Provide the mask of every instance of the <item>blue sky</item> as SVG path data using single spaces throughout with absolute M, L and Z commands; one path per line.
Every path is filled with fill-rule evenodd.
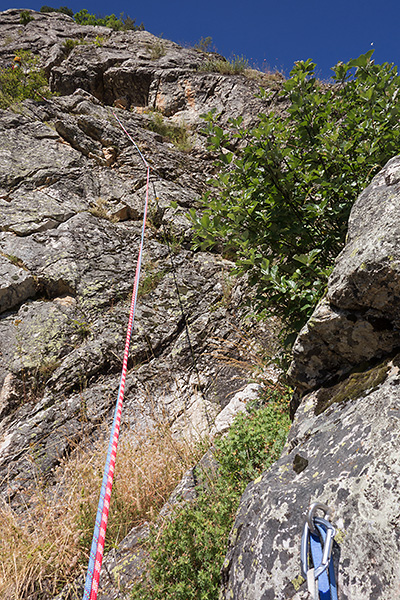
M 97 14 L 124 13 L 136 19 L 137 23 L 143 22 L 148 31 L 180 43 L 195 43 L 202 37 L 211 36 L 216 49 L 228 58 L 234 55 L 244 55 L 250 63 L 262 68 L 267 65 L 272 68 L 276 67 L 287 75 L 296 60 L 311 58 L 317 63 L 317 73 L 324 79 L 330 78 L 330 67 L 340 60 L 345 62 L 375 47 L 374 61 L 400 63 L 400 0 L 383 0 L 378 3 L 371 0 L 301 0 L 219 0 L 203 0 L 195 2 L 188 0 L 150 0 L 133 4 L 127 0 L 116 0 L 109 2 L 102 0 L 63 0 L 56 2 L 49 0 L 0 0 L 1 11 L 10 8 L 31 8 L 37 10 L 44 4 L 56 7 L 66 5 L 75 12 L 83 8 Z

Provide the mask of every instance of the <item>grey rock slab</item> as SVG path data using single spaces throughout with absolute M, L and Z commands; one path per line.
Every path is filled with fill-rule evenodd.
M 292 351 L 292 361 L 289 372 L 290 377 L 300 391 L 314 389 L 322 383 L 341 377 L 360 364 L 389 355 L 392 351 L 400 346 L 400 336 L 398 330 L 388 325 L 384 326 L 373 311 L 363 313 L 339 309 L 324 299 L 319 304 L 308 322 L 301 331 L 297 338 Z
M 35 294 L 38 287 L 34 278 L 29 271 L 21 267 L 18 263 L 14 264 L 15 257 L 11 256 L 9 258 L 0 254 L 0 313 L 10 309 L 31 297 Z
M 48 176 L 75 166 L 79 155 L 70 146 L 66 146 L 60 143 L 59 136 L 54 130 L 42 123 L 29 123 L 16 129 L 12 128 L 5 131 L 0 131 L 0 195 L 19 185 L 28 178 L 35 176 L 44 184 Z
M 73 216 L 79 209 L 83 210 L 85 206 L 82 202 L 76 206 L 72 203 L 62 201 L 59 194 L 55 195 L 55 191 L 47 190 L 35 190 L 35 192 L 27 191 L 25 193 L 17 192 L 9 196 L 9 201 L 0 200 L 0 228 L 4 231 L 11 231 L 19 235 L 25 235 L 57 227 L 59 223 L 67 220 Z
M 386 380 L 377 379 L 369 391 L 361 389 L 372 382 L 361 379 L 358 394 L 343 401 L 343 392 L 350 383 L 344 381 L 341 388 L 336 388 L 328 408 L 319 414 L 317 408 L 327 389 L 308 394 L 298 410 L 282 457 L 258 480 L 248 486 L 242 499 L 231 535 L 228 553 L 223 568 L 223 598 L 239 600 L 297 600 L 308 598 L 305 581 L 300 577 L 300 541 L 308 504 L 315 501 L 324 502 L 335 511 L 332 521 L 337 528 L 335 552 L 339 600 L 388 600 L 397 596 L 400 584 L 398 570 L 400 485 L 400 439 L 398 434 L 400 426 L 399 361 L 398 357 L 385 366 Z
M 330 278 L 328 297 L 330 302 L 344 309 L 351 310 L 374 309 L 377 315 L 387 319 L 397 327 L 400 325 L 400 231 L 399 227 L 400 213 L 400 157 L 392 158 L 359 197 L 352 210 L 349 223 L 346 247 L 338 257 L 335 269 Z

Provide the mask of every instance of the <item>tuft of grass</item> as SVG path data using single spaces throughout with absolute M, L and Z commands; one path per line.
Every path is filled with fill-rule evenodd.
M 25 270 L 28 270 L 22 259 L 14 255 L 1 252 L 0 251 L 0 255 L 3 256 L 9 260 L 13 265 Z
M 159 134 L 163 137 L 169 139 L 174 144 L 176 148 L 183 152 L 188 152 L 192 149 L 192 145 L 189 132 L 187 126 L 183 123 L 179 125 L 165 121 L 160 113 L 154 112 L 151 116 L 149 121 L 147 124 L 147 128 Z
M 236 56 L 234 55 L 232 59 L 228 60 L 218 59 L 213 59 L 206 61 L 199 66 L 198 70 L 202 72 L 217 72 L 223 74 L 243 74 L 245 70 L 249 68 L 249 63 L 247 59 L 243 56 Z
M 194 46 L 195 49 L 203 53 L 208 53 L 215 52 L 215 48 L 213 44 L 213 41 L 211 36 L 206 36 L 208 37 L 201 37 L 200 39 Z
M 150 45 L 150 56 L 151 60 L 155 60 L 159 58 L 160 58 L 166 54 L 165 46 L 162 40 L 158 40 Z
M 28 501 L 29 507 L 22 515 L 3 500 L 0 504 L 0 517 L 2 525 L 2 534 L 0 538 L 0 597 L 9 600 L 23 600 L 29 598 L 50 600 L 67 584 L 86 571 L 105 459 L 107 442 L 101 439 L 90 452 L 77 449 L 71 456 L 63 461 L 57 473 L 57 484 L 48 491 L 43 481 L 37 481 Z M 138 434 L 135 439 L 122 439 L 119 447 L 107 535 L 106 550 L 110 549 L 120 542 L 132 527 L 154 519 L 185 472 L 198 461 L 205 448 L 186 440 L 176 441 L 166 423 L 157 423 L 153 429 Z
M 148 294 L 155 289 L 161 280 L 163 279 L 167 272 L 167 270 L 165 269 L 158 270 L 156 265 L 153 264 L 147 267 L 148 271 L 140 282 L 138 290 L 138 296 L 144 296 Z
M 247 68 L 244 72 L 245 77 L 248 79 L 253 80 L 263 86 L 276 89 L 280 89 L 282 84 L 285 80 L 285 76 L 281 72 L 277 70 L 271 71 L 270 70 L 260 71 L 254 68 Z

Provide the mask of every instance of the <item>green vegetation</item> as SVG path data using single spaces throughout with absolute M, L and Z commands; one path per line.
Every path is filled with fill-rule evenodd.
M 73 17 L 73 10 L 65 6 L 63 7 L 55 8 L 48 6 L 45 5 L 40 8 L 40 12 L 44 13 L 48 13 L 55 12 L 62 13 L 67 15 Z
M 139 281 L 138 296 L 140 297 L 144 296 L 148 294 L 153 291 L 165 276 L 168 270 L 164 269 L 159 269 L 156 263 L 151 263 L 146 266 L 146 272 L 143 278 Z
M 188 130 L 185 124 L 178 125 L 169 122 L 165 122 L 162 115 L 157 112 L 153 112 L 147 125 L 147 128 L 170 140 L 176 147 L 178 149 L 184 152 L 188 152 L 192 147 Z
M 83 9 L 74 14 L 71 8 L 66 7 L 55 8 L 45 5 L 40 8 L 40 12 L 45 13 L 57 12 L 65 14 L 74 18 L 74 19 L 78 24 L 83 25 L 105 26 L 117 31 L 138 30 L 144 30 L 144 24 L 136 25 L 136 20 L 131 18 L 130 16 L 126 16 L 122 12 L 118 18 L 115 14 L 108 15 L 101 17 L 95 14 L 90 14 L 87 9 Z
M 247 484 L 279 458 L 289 427 L 287 408 L 288 396 L 270 391 L 265 400 L 267 404 L 258 409 L 253 408 L 246 414 L 238 415 L 227 436 L 215 442 L 215 456 L 219 464 L 217 477 L 203 476 L 203 483 L 198 490 L 198 496 L 194 502 L 179 506 L 160 530 L 154 529 L 150 540 L 151 556 L 149 575 L 136 585 L 131 596 L 132 600 L 218 600 L 220 573 L 226 551 L 228 536 L 231 529 L 240 498 Z
M 20 24 L 24 25 L 25 27 L 31 20 L 32 22 L 33 18 L 30 13 L 29 11 L 25 10 L 21 12 L 20 19 Z
M 214 51 L 213 41 L 211 36 L 206 36 L 208 37 L 201 37 L 199 41 L 194 46 L 195 49 L 205 53 L 209 53 Z
M 64 47 L 66 54 L 70 54 L 75 47 L 79 45 L 86 45 L 87 41 L 80 39 L 66 39 L 63 43 L 63 49 Z
M 90 14 L 87 9 L 83 9 L 74 14 L 74 18 L 77 23 L 83 25 L 90 25 L 105 26 L 117 31 L 138 30 L 144 30 L 143 24 L 136 26 L 135 19 L 131 19 L 128 15 L 126 18 L 122 12 L 118 19 L 114 14 L 108 15 L 104 17 L 100 17 L 94 14 Z
M 335 258 L 344 245 L 349 213 L 355 199 L 389 158 L 398 153 L 400 144 L 400 79 L 394 66 L 390 64 L 374 64 L 371 51 L 345 64 L 340 62 L 334 68 L 333 85 L 326 85 L 317 80 L 314 73 L 315 65 L 311 60 L 296 62 L 288 80 L 283 82 L 280 97 L 287 102 L 287 109 L 281 113 L 260 114 L 258 124 L 252 128 L 243 127 L 242 118 L 231 119 L 227 130 L 219 126 L 215 112 L 206 116 L 210 148 L 217 153 L 216 165 L 220 173 L 211 183 L 214 189 L 203 197 L 204 209 L 201 215 L 191 212 L 198 249 L 217 248 L 236 261 L 238 274 L 247 273 L 249 284 L 254 287 L 253 307 L 261 314 L 281 317 L 286 344 L 290 344 L 324 292 Z M 262 90 L 261 97 L 268 101 L 271 93 Z
M 28 98 L 39 100 L 43 97 L 50 98 L 51 94 L 48 88 L 47 81 L 44 71 L 38 67 L 39 58 L 34 56 L 29 52 L 20 50 L 18 54 L 21 59 L 21 67 L 15 69 L 11 68 L 0 69 L 0 108 L 5 109 L 17 102 L 20 102 Z
M 222 74 L 240 74 L 250 67 L 247 59 L 242 56 L 234 56 L 231 60 L 219 59 L 212 59 L 205 62 L 201 64 L 198 68 L 199 71 L 210 72 L 218 72 Z
M 158 40 L 150 45 L 150 56 L 151 60 L 155 60 L 159 58 L 160 58 L 166 54 L 165 47 L 164 43 L 160 40 Z

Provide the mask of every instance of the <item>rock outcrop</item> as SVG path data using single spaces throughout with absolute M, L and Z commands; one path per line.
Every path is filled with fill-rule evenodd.
M 400 526 L 400 396 L 399 265 L 400 158 L 396 157 L 388 163 L 356 201 L 351 214 L 346 246 L 338 258 L 328 286 L 328 292 L 299 336 L 295 345 L 291 374 L 297 389 L 297 410 L 283 456 L 260 480 L 249 485 L 243 497 L 233 530 L 223 572 L 223 598 L 239 600 L 301 600 L 309 597 L 306 585 L 300 574 L 300 540 L 308 504 L 317 501 L 325 503 L 333 510 L 333 522 L 338 531 L 334 548 L 339 600 L 388 600 L 400 595 L 398 563 Z
M 230 280 L 231 263 L 212 253 L 193 253 L 187 209 L 197 206 L 212 168 L 212 158 L 206 150 L 200 115 L 215 107 L 226 119 L 243 113 L 249 123 L 264 104 L 254 97 L 260 83 L 246 77 L 200 71 L 199 67 L 213 56 L 157 38 L 146 31 L 114 32 L 107 28 L 77 25 L 68 15 L 30 12 L 32 20 L 23 26 L 20 9 L 0 12 L 0 64 L 5 67 L 22 48 L 38 56 L 47 72 L 52 90 L 58 94 L 48 101 L 39 98 L 0 112 L 0 469 L 0 489 L 16 507 L 38 474 L 51 481 L 53 470 L 72 447 L 97 434 L 115 404 L 144 204 L 146 173 L 141 157 L 115 119 L 114 110 L 151 165 L 150 209 L 141 287 L 129 364 L 124 412 L 124 428 L 145 426 L 156 415 L 165 414 L 177 434 L 201 432 L 212 425 L 215 416 L 247 381 L 239 369 L 215 357 L 215 347 L 234 337 L 239 324 L 237 308 L 242 293 Z M 168 137 L 149 129 L 155 112 L 170 126 L 181 126 L 189 142 L 185 151 L 179 150 Z M 190 345 L 184 321 L 189 325 Z

